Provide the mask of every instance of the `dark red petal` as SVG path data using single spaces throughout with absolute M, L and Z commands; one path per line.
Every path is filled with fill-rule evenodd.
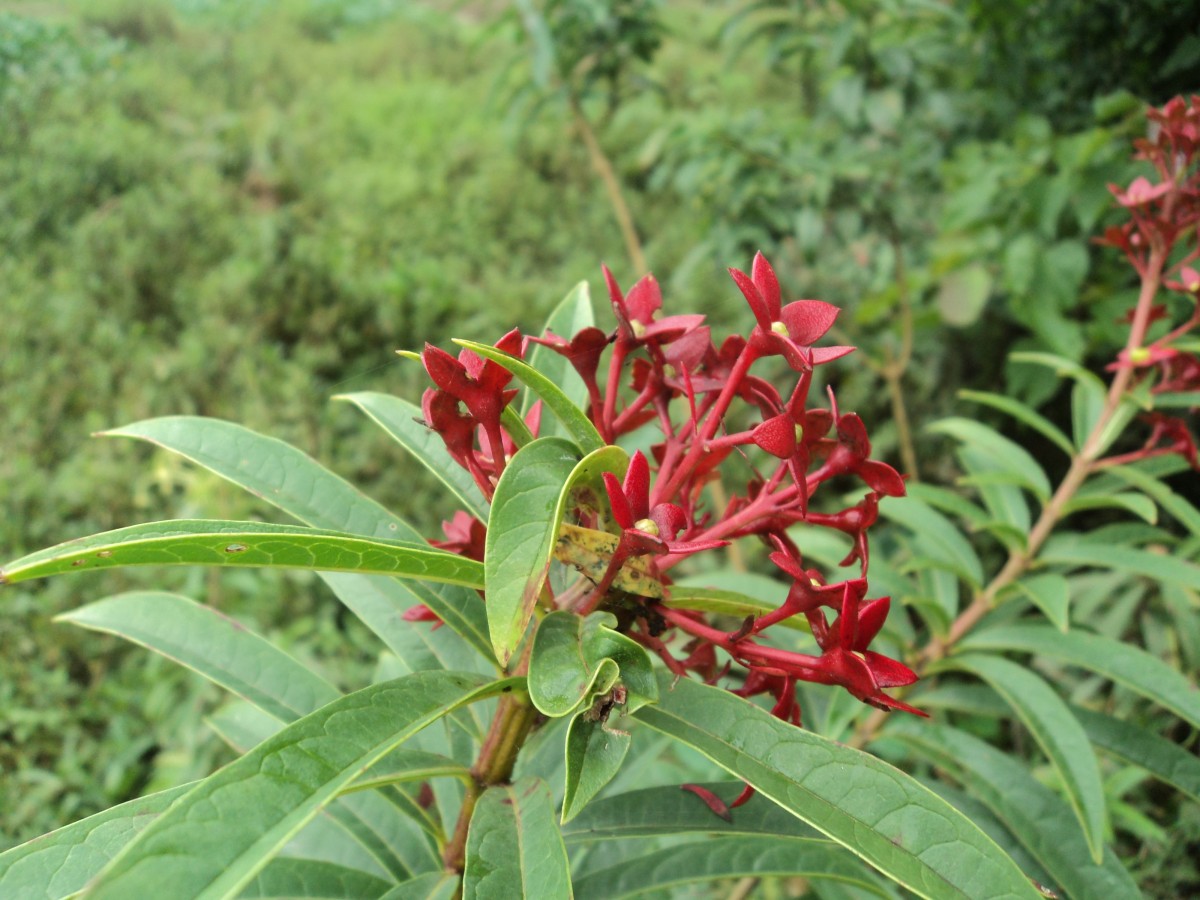
M 754 443 L 767 452 L 781 459 L 788 459 L 795 453 L 797 445 L 795 423 L 789 415 L 783 414 L 765 421 L 752 430 L 751 436 Z
M 838 307 L 823 301 L 813 300 L 800 300 L 792 302 L 781 309 L 780 318 L 787 329 L 790 340 L 800 345 L 810 345 L 823 336 L 834 323 L 840 311 Z
M 865 651 L 863 654 L 868 668 L 880 688 L 904 686 L 914 683 L 918 680 L 918 675 L 902 663 L 889 657 L 870 651 Z
M 857 635 L 852 649 L 860 651 L 864 650 L 875 638 L 885 622 L 890 610 L 890 597 L 882 597 L 862 605 L 859 610 Z
M 635 520 L 633 516 L 627 499 L 620 484 L 610 472 L 604 472 L 602 475 L 612 510 L 613 516 L 619 526 L 624 529 L 632 528 Z
M 688 525 L 688 519 L 682 508 L 674 504 L 665 502 L 657 505 L 650 512 L 649 517 L 659 529 L 661 539 L 669 542 L 673 541 L 680 531 L 684 530 Z
M 422 362 L 430 377 L 438 387 L 460 398 L 465 390 L 470 388 L 465 368 L 459 360 L 440 348 L 427 344 L 422 356 Z
M 758 251 L 754 258 L 752 266 L 752 280 L 766 304 L 773 318 L 778 318 L 781 310 L 781 292 L 779 284 L 773 269 L 762 253 Z
M 890 466 L 879 461 L 865 460 L 856 467 L 856 472 L 872 490 L 886 496 L 900 497 L 906 495 L 906 488 L 903 478 Z
M 829 362 L 843 357 L 855 351 L 858 348 L 850 346 L 831 346 L 833 347 L 812 348 L 812 362 L 814 366 Z
M 759 326 L 765 332 L 770 333 L 771 324 L 774 320 L 771 309 L 751 279 L 739 270 L 730 268 L 729 273 L 743 294 L 752 311 Z
M 837 419 L 837 428 L 839 443 L 846 447 L 853 455 L 861 459 L 865 459 L 869 456 L 871 447 L 865 425 L 856 413 L 846 413 Z
M 649 325 L 653 320 L 656 313 L 662 306 L 661 292 L 657 281 L 653 275 L 646 275 L 632 287 L 625 299 L 625 306 L 631 319 L 638 321 L 643 325 Z
M 650 482 L 648 461 L 643 453 L 638 449 L 631 459 L 623 484 L 624 495 L 629 501 L 631 513 L 635 521 L 645 518 L 649 515 L 649 492 Z

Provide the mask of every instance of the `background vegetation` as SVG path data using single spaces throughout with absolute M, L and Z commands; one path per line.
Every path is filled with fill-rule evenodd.
M 1139 105 L 1200 88 L 1200 48 L 1178 3 L 943 4 L 918 0 L 544 4 L 193 0 L 0 3 L 0 378 L 5 387 L 0 462 L 0 548 L 6 558 L 77 535 L 157 517 L 263 515 L 213 477 L 92 432 L 157 414 L 194 413 L 229 418 L 307 449 L 432 534 L 449 510 L 386 442 L 328 396 L 367 387 L 414 395 L 419 374 L 391 351 L 460 334 L 490 341 L 513 324 L 534 328 L 569 287 L 607 262 L 627 285 L 646 261 L 675 299 L 718 318 L 745 314 L 722 271 L 764 249 L 792 295 L 819 297 L 846 307 L 841 326 L 867 363 L 839 373 L 840 402 L 875 423 L 875 445 L 917 475 L 947 483 L 957 471 L 948 447 L 918 428 L 956 406 L 956 388 L 1011 386 L 1025 399 L 1064 409 L 1041 369 L 1005 365 L 1011 349 L 1044 349 L 1097 366 L 1111 358 L 1132 282 L 1120 254 L 1089 245 L 1110 214 L 1108 183 L 1129 179 L 1128 142 L 1144 125 Z M 226 753 L 202 723 L 217 693 L 161 659 L 50 621 L 53 614 L 138 582 L 178 588 L 249 621 L 344 687 L 366 679 L 371 638 L 303 575 L 99 575 L 4 592 L 0 615 L 0 849 L 145 791 L 179 783 L 211 769 Z M 1143 855 L 1146 892 L 1171 897 L 1192 878 L 1200 820 L 1194 808 L 1169 806 L 1155 819 L 1124 818 L 1126 852 Z M 1038 454 L 1038 436 L 1005 430 Z

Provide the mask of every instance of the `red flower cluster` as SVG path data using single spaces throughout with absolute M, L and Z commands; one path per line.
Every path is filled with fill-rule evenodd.
M 1200 253 L 1200 95 L 1187 101 L 1177 96 L 1162 108 L 1149 110 L 1149 137 L 1136 142 L 1136 157 L 1151 164 L 1153 177 L 1139 176 L 1126 189 L 1109 185 L 1118 203 L 1129 211 L 1130 219 L 1123 225 L 1110 227 L 1099 242 L 1122 250 L 1137 271 L 1144 287 L 1156 292 L 1160 283 L 1171 291 L 1183 295 L 1188 311 L 1183 321 L 1149 343 L 1132 342 L 1108 368 L 1158 374 L 1158 382 L 1151 387 L 1151 394 L 1200 392 L 1200 357 L 1175 346 L 1200 324 L 1200 273 L 1196 268 Z M 1200 472 L 1196 441 L 1184 417 L 1155 412 L 1144 417 L 1152 431 L 1142 449 L 1103 461 L 1107 465 L 1168 453 L 1178 453 Z M 1170 317 L 1166 305 L 1148 306 L 1140 322 L 1135 313 L 1128 318 L 1139 337 L 1153 322 Z
M 624 294 L 607 268 L 604 273 L 617 325 L 611 334 L 589 326 L 573 336 L 548 335 L 533 339 L 566 357 L 587 386 L 589 416 L 603 439 L 613 444 L 649 423 L 657 423 L 660 438 L 647 453 L 635 452 L 623 481 L 605 474 L 605 497 L 580 498 L 579 523 L 617 536 L 603 576 L 560 594 L 554 602 L 582 614 L 597 608 L 613 609 L 627 634 L 653 651 L 679 676 L 693 671 L 710 682 L 724 677 L 735 662 L 748 671 L 737 690 L 741 695 L 770 694 L 777 717 L 800 723 L 794 688 L 799 681 L 843 686 L 858 699 L 884 709 L 919 711 L 885 694 L 884 689 L 911 684 L 917 677 L 905 664 L 869 649 L 889 614 L 890 598 L 868 599 L 869 533 L 882 498 L 905 494 L 905 480 L 890 466 L 872 458 L 866 427 L 855 413 L 840 413 L 830 391 L 828 408 L 809 405 L 814 368 L 851 353 L 853 347 L 815 347 L 833 325 L 839 310 L 815 299 L 782 304 L 780 285 L 769 263 L 759 253 L 750 273 L 730 272 L 755 317 L 749 336 L 732 335 L 717 345 L 700 315 L 663 315 L 659 284 L 649 275 Z M 421 357 L 436 387 L 425 394 L 425 419 L 490 498 L 513 444 L 504 427 L 503 410 L 513 396 L 507 371 L 468 352 L 456 358 L 429 346 Z M 777 610 L 748 619 L 731 633 L 671 598 L 669 571 L 681 560 L 752 534 L 775 548 L 769 557 L 790 583 Z M 852 577 L 836 580 L 806 566 L 787 529 L 802 522 L 843 532 L 854 540 L 843 566 L 855 566 Z M 819 653 L 800 653 L 763 643 L 764 631 L 797 614 L 805 617 Z M 739 463 L 747 483 L 719 511 L 704 508 L 703 489 L 726 461 Z M 822 484 L 856 478 L 868 490 L 860 501 L 841 511 L 819 512 L 809 509 Z M 665 599 L 632 595 L 621 589 L 620 570 L 633 558 L 662 585 Z M 795 379 L 786 395 L 750 369 L 763 359 L 781 356 Z M 469 553 L 480 546 L 480 525 L 456 518 L 443 545 Z M 518 357 L 525 351 L 519 334 L 510 331 L 496 346 Z

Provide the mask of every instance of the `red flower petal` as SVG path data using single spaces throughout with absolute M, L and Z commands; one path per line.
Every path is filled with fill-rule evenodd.
M 752 279 L 773 318 L 778 318 L 781 307 L 781 290 L 776 276 L 771 266 L 762 253 L 758 251 L 754 258 L 752 266 Z
M 729 270 L 731 276 L 741 291 L 751 309 L 760 328 L 765 332 L 769 333 L 774 317 L 773 313 L 778 314 L 778 310 L 771 309 L 752 280 L 739 270 L 731 268 Z
M 765 421 L 752 430 L 751 436 L 754 443 L 767 452 L 781 459 L 787 459 L 795 453 L 797 445 L 795 423 L 789 415 L 781 414 Z
M 613 516 L 619 526 L 624 529 L 629 529 L 633 527 L 635 521 L 627 499 L 620 484 L 612 474 L 605 471 L 602 475 L 612 510 Z
M 628 501 L 632 517 L 635 521 L 646 518 L 649 513 L 649 488 L 650 482 L 648 461 L 640 450 L 635 452 L 630 462 L 623 484 L 623 492 Z M 630 524 L 622 527 L 632 527 Z
M 823 301 L 813 300 L 797 300 L 782 308 L 780 319 L 786 327 L 791 341 L 799 345 L 810 345 L 823 336 L 834 323 L 840 311 L 838 307 Z

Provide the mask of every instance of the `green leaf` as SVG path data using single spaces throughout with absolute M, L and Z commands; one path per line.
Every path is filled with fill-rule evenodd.
M 1112 466 L 1105 469 L 1105 474 L 1117 477 L 1152 497 L 1164 509 L 1183 525 L 1194 535 L 1200 535 L 1200 511 L 1161 480 L 1133 466 Z
M 471 780 L 468 768 L 442 755 L 423 751 L 402 749 L 391 752 L 345 789 L 342 794 L 393 784 L 416 781 L 423 781 L 440 777 L 453 777 L 465 781 Z
M 250 567 L 279 567 L 391 575 L 448 582 L 476 588 L 483 588 L 483 566 L 475 561 L 423 544 L 367 538 L 345 533 L 262 523 L 212 520 L 173 520 L 137 525 L 74 540 L 22 557 L 0 570 L 0 585 L 69 572 L 141 565 L 202 565 Z
M 743 877 L 798 877 L 815 881 L 829 879 L 853 885 L 878 896 L 889 896 L 866 867 L 843 847 L 829 840 L 758 836 L 732 836 L 668 847 L 591 873 L 575 881 L 575 900 L 613 900 L 677 888 L 683 885 Z
M 429 872 L 397 885 L 378 898 L 381 900 L 453 900 L 459 895 L 460 879 L 455 875 L 442 872 Z
M 663 675 L 660 703 L 641 709 L 635 717 L 695 749 L 859 856 L 887 876 L 921 896 L 934 898 L 1035 897 L 1035 892 L 1016 866 L 971 822 L 911 777 L 872 756 L 828 740 L 775 719 L 767 711 L 718 688 L 682 679 L 672 688 L 670 675 Z
M 584 710 L 573 718 L 568 729 L 566 741 L 566 765 L 565 794 L 562 811 L 562 822 L 567 822 L 579 814 L 584 808 L 617 774 L 628 753 L 632 740 L 631 734 L 590 716 L 590 710 Z
M 260 434 L 235 423 L 205 417 L 175 416 L 145 420 L 100 434 L 107 436 L 120 436 L 142 439 L 178 454 L 228 480 L 312 526 L 362 535 L 419 542 L 422 538 L 409 524 L 292 445 Z
M 560 438 L 549 437 L 536 440 L 516 453 L 506 467 L 496 488 L 486 537 L 484 566 L 487 586 L 487 610 L 490 640 L 498 660 L 505 666 L 523 637 L 547 576 L 567 498 L 566 485 L 578 461 L 573 444 Z
M 515 898 L 537 898 L 541 900 L 555 900 L 572 897 L 569 865 L 549 787 L 538 778 L 523 778 L 510 785 L 499 785 L 488 788 L 479 800 L 472 816 L 468 833 L 463 895 L 468 900 L 511 900 Z
M 559 420 L 569 436 L 586 455 L 606 445 L 599 433 L 583 411 L 552 381 L 527 363 L 489 345 L 463 340 L 454 340 L 457 344 L 495 362 L 511 372 L 542 399 L 544 404 Z
M 1105 849 L 1103 865 L 1097 866 L 1067 804 L 1031 776 L 1021 763 L 978 739 L 954 728 L 929 723 L 892 719 L 881 736 L 900 739 L 919 750 L 921 759 L 945 769 L 984 803 L 1057 882 L 1064 896 L 1086 898 L 1139 898 L 1137 886 L 1110 849 Z
M 333 900 L 374 900 L 391 887 L 391 883 L 368 873 L 327 862 L 307 859 L 281 857 L 273 860 L 250 882 L 239 896 L 239 900 L 295 900 L 299 898 L 329 898 Z
M 772 581 L 771 585 L 779 601 L 761 599 L 731 590 L 690 586 L 686 584 L 675 584 L 670 587 L 668 596 L 663 601 L 666 607 L 687 609 L 741 618 L 751 615 L 758 617 L 772 612 L 780 606 L 785 598 L 786 590 L 781 583 Z M 806 632 L 810 630 L 807 620 L 802 616 L 793 616 L 779 622 L 778 626 Z
M 1156 581 L 1170 581 L 1195 590 L 1200 590 L 1200 565 L 1163 553 L 1156 553 L 1106 540 L 1095 540 L 1078 534 L 1060 533 L 1048 540 L 1042 549 L 1041 559 L 1043 563 L 1076 566 L 1088 566 L 1131 573 Z
M 1049 498 L 1051 491 L 1049 480 L 1041 466 L 1023 447 L 981 423 L 961 418 L 948 418 L 935 423 L 926 429 L 932 432 L 951 435 L 965 444 L 989 462 L 994 471 L 1005 473 L 1044 501 Z
M 531 342 L 527 357 L 528 364 L 547 378 L 550 382 L 559 386 L 565 396 L 578 408 L 583 409 L 587 401 L 587 390 L 585 384 L 567 358 L 548 347 Z M 588 283 L 582 280 L 564 298 L 552 312 L 546 322 L 542 335 L 553 334 L 568 340 L 584 328 L 594 325 L 594 318 Z M 532 389 L 527 389 L 521 405 L 522 413 L 527 413 L 537 398 Z M 543 434 L 563 434 L 565 429 L 560 421 L 545 422 L 547 429 L 558 425 L 559 431 L 543 430 Z
M 1157 409 L 1176 408 L 1189 409 L 1200 406 L 1200 391 L 1188 391 L 1186 392 L 1162 392 L 1154 395 L 1154 404 Z
M 542 620 L 535 635 L 529 667 L 529 691 L 531 700 L 541 713 L 553 717 L 566 716 L 581 710 L 595 696 L 609 691 L 620 678 L 627 691 L 626 703 L 629 713 L 658 698 L 658 690 L 648 653 L 640 644 L 614 630 L 617 618 L 608 612 L 593 613 L 585 618 L 567 611 L 554 611 Z
M 1158 508 L 1154 501 L 1142 494 L 1131 492 L 1121 493 L 1089 494 L 1078 494 L 1062 506 L 1064 516 L 1082 510 L 1113 508 L 1123 509 L 1151 524 L 1156 524 Z
M 1081 449 L 1098 422 L 1105 406 L 1107 392 L 1103 387 L 1089 380 L 1078 380 L 1072 390 L 1072 401 L 1071 406 L 1073 434 L 1076 446 Z
M 118 805 L 0 853 L 0 896 L 33 900 L 60 900 L 78 892 L 131 841 L 174 802 L 195 787 L 193 782 Z
M 1084 729 L 1072 715 L 1068 706 L 1044 680 L 1028 668 L 994 655 L 978 653 L 963 653 L 944 660 L 940 667 L 969 672 L 984 681 L 1004 698 L 1038 744 L 1059 774 L 1069 801 L 1083 830 L 1093 861 L 1099 865 L 1104 857 L 1103 837 L 1106 825 L 1105 796 L 1098 763 Z
M 292 446 L 237 425 L 215 419 L 196 417 L 170 417 L 143 421 L 105 434 L 141 438 L 176 453 L 253 493 L 312 527 L 424 544 L 424 539 L 413 527 Z M 411 627 L 400 616 L 409 608 L 421 602 L 435 610 L 448 625 L 491 658 L 489 641 L 480 641 L 480 632 L 486 633 L 483 603 L 474 591 L 446 584 L 436 589 L 377 576 L 325 572 L 320 574 L 341 601 L 392 649 L 399 654 L 413 638 Z M 379 409 L 404 415 L 385 403 Z
M 777 804 L 762 797 L 756 797 L 739 807 L 730 809 L 728 821 L 717 815 L 694 793 L 676 786 L 641 789 L 597 800 L 562 829 L 566 842 L 658 837 L 686 833 L 779 835 L 808 838 L 818 837 L 818 832 Z M 701 784 L 728 805 L 743 791 L 744 784 L 740 781 Z
M 153 591 L 138 591 L 116 595 L 57 617 L 86 628 L 114 634 L 165 655 L 240 696 L 281 721 L 288 722 L 312 712 L 342 696 L 337 689 L 314 672 L 238 622 L 218 612 L 179 595 Z
M 1165 783 L 1171 785 L 1195 800 L 1200 802 L 1200 760 L 1177 743 L 1131 723 L 1081 707 L 1071 708 L 1094 745 L 1121 759 L 1144 769 Z
M 1020 580 L 1014 586 L 1029 598 L 1046 616 L 1059 631 L 1065 633 L 1069 627 L 1069 608 L 1070 590 L 1068 582 L 1064 576 L 1053 573 L 1046 573 Z
M 468 512 L 485 523 L 488 516 L 488 504 L 471 475 L 450 456 L 440 435 L 424 424 L 424 415 L 421 408 L 401 398 L 379 392 L 360 392 L 336 396 L 332 399 L 350 402 L 360 409 L 437 477 L 457 498 Z
M 1074 456 L 1075 449 L 1071 441 L 1064 432 L 1042 415 L 1023 403 L 1006 395 L 989 392 L 966 390 L 960 390 L 957 395 L 962 399 L 982 404 L 1002 411 L 1037 431 L 1061 449 L 1069 456 Z
M 208 898 L 232 896 L 255 876 L 283 845 L 362 772 L 426 725 L 463 704 L 515 687 L 512 681 L 486 683 L 481 677 L 433 671 L 409 676 L 349 694 L 288 726 L 249 753 L 205 779 L 156 820 L 106 868 L 87 895 L 91 899 L 162 896 Z
M 915 555 L 924 557 L 957 574 L 976 589 L 982 585 L 983 577 L 982 564 L 972 547 L 953 523 L 924 503 L 912 497 L 889 498 L 888 502 L 880 505 L 880 515 L 901 524 L 913 532 L 912 540 Z
M 1075 629 L 1066 634 L 1046 626 L 1016 624 L 986 628 L 971 634 L 959 644 L 961 650 L 1002 650 L 1033 653 L 1093 671 L 1146 697 L 1200 728 L 1200 691 L 1182 675 L 1152 655 L 1132 645 Z

